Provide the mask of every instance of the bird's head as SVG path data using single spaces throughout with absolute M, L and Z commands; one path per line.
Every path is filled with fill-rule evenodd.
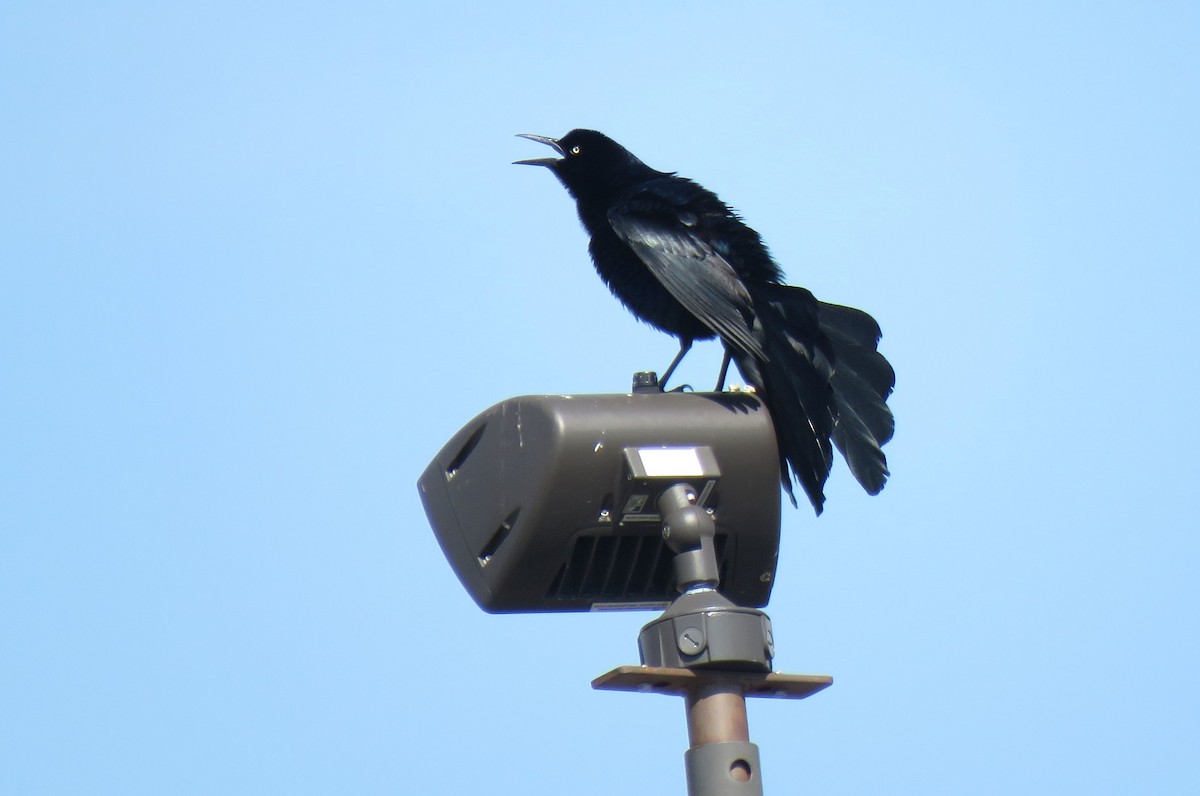
M 599 132 L 585 129 L 575 129 L 559 139 L 529 134 L 519 134 L 519 136 L 545 144 L 556 150 L 562 156 L 515 161 L 516 164 L 548 167 L 577 200 L 594 199 L 609 199 L 622 189 L 639 181 L 658 174 L 621 145 Z

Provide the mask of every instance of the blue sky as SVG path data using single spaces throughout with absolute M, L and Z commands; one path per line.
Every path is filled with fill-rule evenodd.
M 1200 255 L 1200 13 L 1189 3 L 609 3 L 588 9 L 540 2 L 414 7 L 393 3 L 6 3 L 0 13 L 0 373 L 0 791 L 7 793 L 596 793 L 682 791 L 683 711 L 677 699 L 590 691 L 591 678 L 637 659 L 636 632 L 653 615 L 488 616 L 477 609 L 455 581 L 428 528 L 414 482 L 441 445 L 479 410 L 514 394 L 623 392 L 634 370 L 663 367 L 676 344 L 629 317 L 593 274 L 569 198 L 547 173 L 508 164 L 543 152 L 512 134 L 601 128 L 658 169 L 677 170 L 716 191 L 761 232 L 793 283 L 875 314 L 898 377 L 889 487 L 871 499 L 838 467 L 823 517 L 786 509 L 777 586 L 771 604 L 781 672 L 833 674 L 834 688 L 801 703 L 755 701 L 749 714 L 769 793 L 1195 793 L 1200 723 L 1194 397 L 1200 385 L 1193 335 Z M 711 344 L 689 356 L 682 378 L 707 384 L 720 358 Z

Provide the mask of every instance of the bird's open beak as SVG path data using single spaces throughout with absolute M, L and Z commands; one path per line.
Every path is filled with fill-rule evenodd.
M 557 139 L 531 134 L 517 134 L 517 136 L 545 144 L 552 147 L 561 155 L 565 154 Z M 544 166 L 552 169 L 559 162 L 559 158 L 543 158 L 514 161 L 514 165 L 529 165 Z

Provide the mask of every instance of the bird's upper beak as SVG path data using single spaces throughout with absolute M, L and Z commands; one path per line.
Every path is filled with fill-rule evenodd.
M 561 155 L 565 154 L 557 139 L 531 134 L 517 134 L 517 136 L 545 144 L 552 147 Z M 560 162 L 559 158 L 549 157 L 551 158 L 540 158 L 514 161 L 514 165 L 529 165 L 544 166 L 552 169 L 556 164 Z

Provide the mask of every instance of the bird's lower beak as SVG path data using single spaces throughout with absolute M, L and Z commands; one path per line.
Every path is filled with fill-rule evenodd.
M 531 134 L 517 134 L 517 136 L 545 144 L 552 147 L 561 155 L 564 153 L 557 139 Z M 552 168 L 559 162 L 559 158 L 545 158 L 531 159 L 514 161 L 514 165 L 530 165 L 543 166 Z

